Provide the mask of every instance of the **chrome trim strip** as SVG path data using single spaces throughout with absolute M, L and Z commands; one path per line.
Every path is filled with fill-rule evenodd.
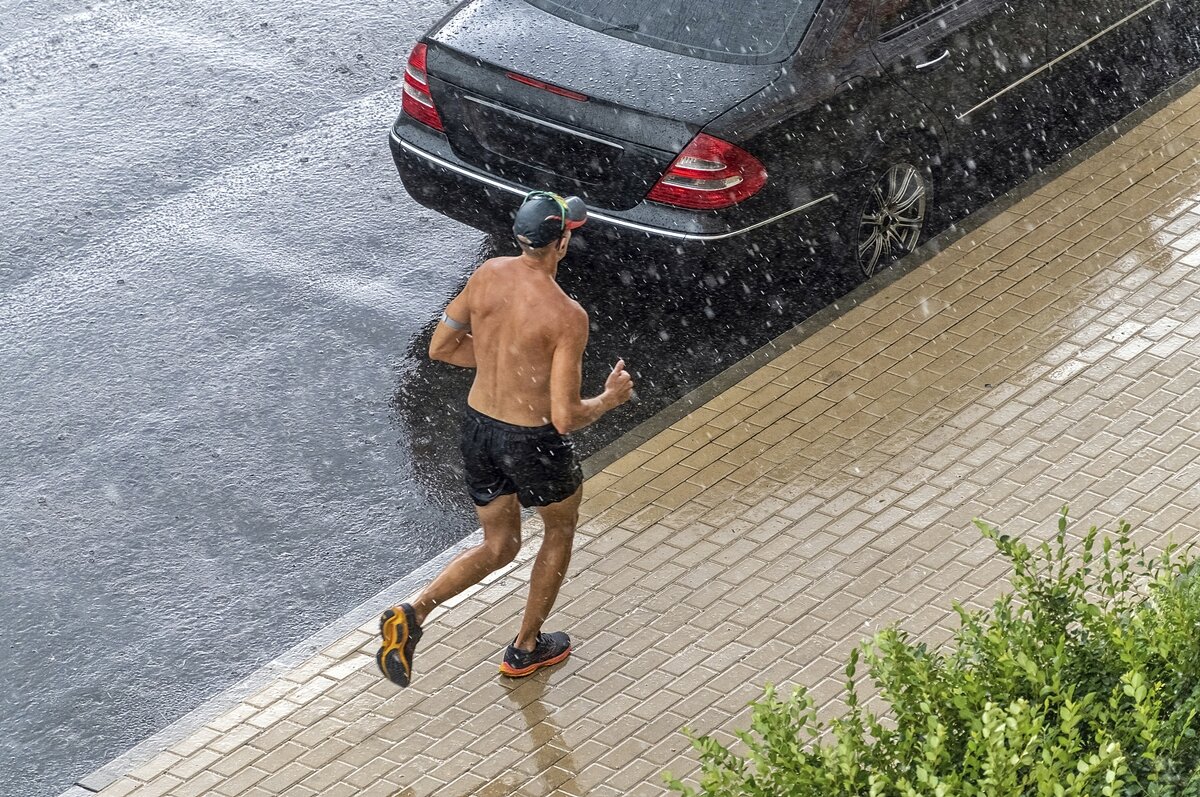
M 834 197 L 832 192 L 802 205 L 762 221 L 738 230 L 720 234 L 701 234 L 685 233 L 664 228 L 654 227 L 624 220 L 599 212 L 589 211 L 589 217 L 612 225 L 653 235 L 682 240 L 703 241 L 714 241 L 734 237 L 773 223 L 810 208 Z M 392 130 L 391 137 L 397 144 L 410 153 L 461 175 L 522 198 L 528 191 L 516 186 L 459 166 L 421 149 L 401 139 Z
M 525 120 L 546 127 L 571 135 L 590 140 L 617 150 L 624 151 L 624 147 L 617 143 L 596 137 L 580 131 L 537 118 L 492 102 L 470 96 L 464 96 L 465 100 L 476 103 Z
M 1019 86 L 1105 35 L 1162 2 L 1162 0 L 1152 0 L 1140 8 L 1081 43 L 1026 75 L 957 117 L 960 120 Z
M 947 48 L 943 53 L 936 58 L 926 62 L 918 64 L 916 64 L 914 68 L 918 70 L 922 70 L 937 64 L 949 57 L 950 53 Z

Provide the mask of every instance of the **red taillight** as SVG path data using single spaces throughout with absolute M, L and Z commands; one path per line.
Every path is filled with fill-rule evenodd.
M 725 208 L 741 202 L 758 192 L 767 181 L 767 173 L 761 162 L 744 150 L 730 143 L 701 132 L 688 144 L 646 196 L 649 200 L 686 208 L 706 210 Z
M 427 47 L 425 43 L 417 43 L 410 56 L 404 78 L 404 91 L 402 105 L 404 112 L 419 121 L 439 131 L 444 131 L 442 122 L 434 104 L 428 84 L 427 61 Z

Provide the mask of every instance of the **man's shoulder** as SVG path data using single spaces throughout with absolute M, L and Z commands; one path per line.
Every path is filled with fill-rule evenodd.
M 494 257 L 483 261 L 470 276 L 470 280 L 488 279 L 500 271 L 503 271 L 507 265 L 511 262 L 512 257 Z
M 587 338 L 589 327 L 588 315 L 583 307 L 575 300 L 564 294 L 563 300 L 557 316 L 557 321 L 556 325 L 559 341 L 583 341 Z
M 588 322 L 588 315 L 586 311 L 579 302 L 572 298 L 564 292 L 561 299 L 561 311 L 564 322 L 577 326 L 580 325 L 586 326 Z
M 507 282 L 511 282 L 513 276 L 510 257 L 495 257 L 484 261 L 469 275 L 465 288 L 474 295 L 474 301 L 478 302 L 493 293 L 493 286 Z

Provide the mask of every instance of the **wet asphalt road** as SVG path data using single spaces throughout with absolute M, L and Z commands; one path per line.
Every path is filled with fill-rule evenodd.
M 458 480 L 455 427 L 471 375 L 421 356 L 433 320 L 488 246 L 484 236 L 415 205 L 404 193 L 390 160 L 385 134 L 400 105 L 400 75 L 413 39 L 448 8 L 446 3 L 302 0 L 279 6 L 172 0 L 98 2 L 0 0 L 0 502 L 0 756 L 0 797 L 37 797 L 56 794 L 421 564 L 475 528 Z M 623 356 L 638 379 L 639 404 L 621 409 L 577 437 L 586 455 L 824 305 L 849 286 L 820 267 L 784 259 L 749 273 L 715 262 L 689 285 L 627 287 L 618 272 L 642 267 L 632 252 L 625 269 L 598 265 L 576 251 L 560 278 L 590 312 L 594 327 L 585 364 L 585 390 L 599 391 L 610 363 Z M 991 184 L 978 203 L 1008 186 Z
M 385 134 L 400 105 L 400 74 L 412 40 L 446 9 L 446 3 L 303 0 L 282 6 L 160 0 L 85 3 L 0 0 L 0 427 L 0 632 L 7 645 L 0 667 L 0 796 L 54 795 L 441 551 L 475 527 L 457 480 L 453 429 L 470 374 L 421 359 L 429 325 L 477 261 L 484 236 L 414 205 L 398 183 Z M 590 452 L 799 319 L 799 308 L 738 332 L 746 292 L 729 291 L 730 313 L 691 296 L 631 294 L 611 272 L 596 273 L 579 257 L 563 279 L 591 311 L 596 327 L 585 368 L 587 387 L 599 391 L 608 364 L 623 355 L 640 377 L 641 405 L 614 414 L 579 440 Z
M 480 236 L 408 202 L 385 147 L 387 126 L 399 108 L 398 73 L 414 36 L 446 8 L 442 3 L 302 2 L 270 6 L 165 1 L 96 3 L 0 1 L 0 487 L 0 715 L 0 794 L 13 797 L 55 794 L 471 531 L 471 518 L 458 496 L 420 488 L 393 397 L 412 367 L 404 351 L 473 263 Z

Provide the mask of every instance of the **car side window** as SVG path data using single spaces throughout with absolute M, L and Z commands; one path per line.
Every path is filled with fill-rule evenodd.
M 907 26 L 913 22 L 931 12 L 942 4 L 942 0 L 880 0 L 878 7 L 879 32 L 882 37 Z

